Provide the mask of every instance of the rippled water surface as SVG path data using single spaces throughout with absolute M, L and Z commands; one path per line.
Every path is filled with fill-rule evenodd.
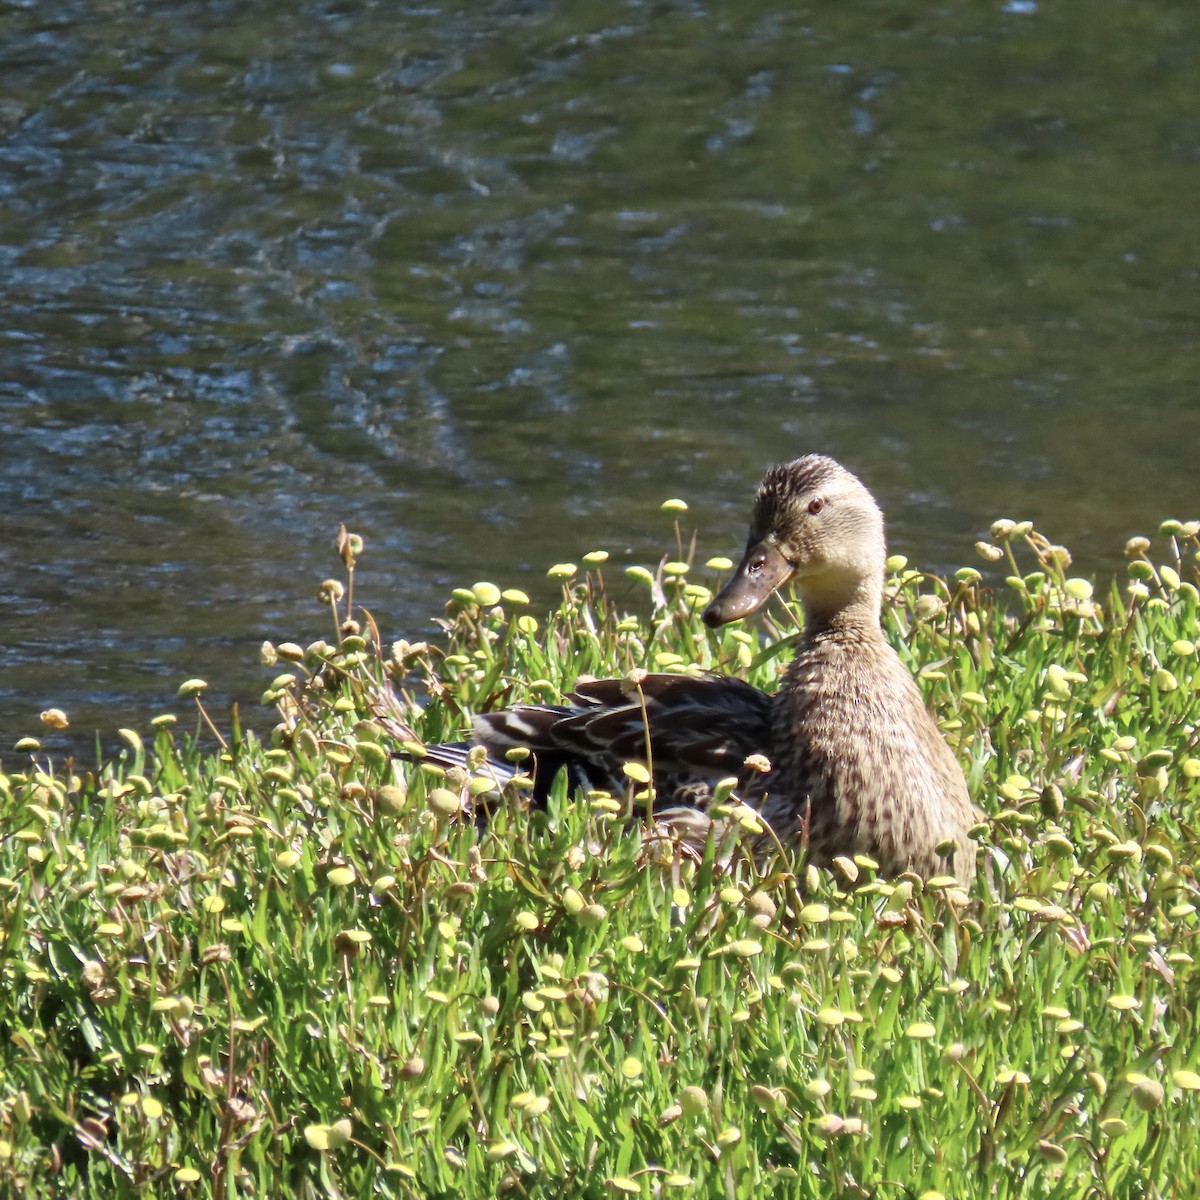
M 336 566 L 331 540 L 341 520 L 367 537 L 360 592 L 389 636 L 422 636 L 451 586 L 485 578 L 546 597 L 545 566 L 602 546 L 621 564 L 653 561 L 668 539 L 661 499 L 684 496 L 706 554 L 739 549 L 751 487 L 768 462 L 817 449 L 858 469 L 886 505 L 894 547 L 925 567 L 956 567 L 994 516 L 1028 517 L 1074 550 L 1082 574 L 1110 575 L 1127 535 L 1200 513 L 1197 314 L 1200 309 L 1200 6 L 1111 2 L 790 5 L 665 3 L 43 3 L 0 6 L 0 750 L 39 727 L 38 710 L 61 705 L 80 734 L 137 724 L 170 707 L 183 677 L 205 675 L 218 703 L 260 694 L 259 641 L 327 634 L 314 589 Z

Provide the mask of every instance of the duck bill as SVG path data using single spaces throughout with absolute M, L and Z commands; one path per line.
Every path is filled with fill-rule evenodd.
M 714 628 L 740 619 L 758 610 L 776 589 L 783 585 L 792 575 L 795 568 L 778 550 L 765 542 L 759 542 L 749 547 L 733 576 L 704 611 L 703 620 L 710 627 Z

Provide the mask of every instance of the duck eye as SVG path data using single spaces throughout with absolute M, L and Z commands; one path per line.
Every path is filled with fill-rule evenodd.
M 810 515 L 816 515 L 821 512 L 825 505 L 825 500 L 820 497 L 815 497 L 808 502 L 807 509 Z

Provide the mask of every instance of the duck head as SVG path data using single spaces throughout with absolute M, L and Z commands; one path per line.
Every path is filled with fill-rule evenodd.
M 761 607 L 774 591 L 792 579 L 800 591 L 809 623 L 832 619 L 836 614 L 865 609 L 877 623 L 886 557 L 882 514 L 869 490 L 853 475 L 829 457 L 810 455 L 770 468 L 757 491 L 746 551 L 732 578 L 704 611 L 703 620 L 713 628 L 749 615 Z

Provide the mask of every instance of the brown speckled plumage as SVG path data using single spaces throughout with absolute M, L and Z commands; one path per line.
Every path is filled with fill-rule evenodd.
M 812 455 L 771 469 L 757 494 L 747 555 L 764 543 L 778 551 L 805 604 L 806 626 L 772 703 L 770 774 L 763 779 L 760 809 L 779 838 L 807 837 L 810 861 L 826 866 L 835 854 L 867 853 L 887 875 L 911 869 L 923 875 L 955 874 L 965 885 L 974 874 L 975 848 L 967 833 L 976 818 L 961 769 L 925 706 L 914 679 L 882 634 L 880 615 L 886 555 L 882 514 L 867 488 L 831 459 Z M 712 623 L 721 623 L 724 592 L 705 616 Z M 727 588 L 738 598 L 738 577 Z M 937 850 L 951 842 L 949 855 Z
M 476 717 L 475 739 L 500 758 L 513 745 L 529 746 L 536 754 L 535 798 L 546 796 L 553 775 L 565 766 L 572 784 L 623 791 L 622 763 L 645 756 L 648 723 L 658 808 L 680 805 L 703 810 L 716 780 L 736 774 L 741 798 L 758 807 L 778 839 L 806 842 L 810 862 L 827 866 L 836 855 L 868 854 L 888 876 L 912 870 L 926 877 L 952 873 L 966 886 L 974 875 L 975 847 L 967 832 L 976 819 L 961 769 L 927 710 L 914 680 L 882 633 L 880 615 L 886 556 L 882 514 L 867 488 L 834 460 L 813 455 L 771 468 L 758 489 L 746 554 L 730 581 L 703 614 L 710 625 L 724 624 L 757 610 L 784 581 L 792 580 L 805 603 L 805 628 L 774 697 L 739 681 L 710 675 L 647 674 L 639 679 L 585 681 L 560 705 L 524 705 Z M 466 752 L 463 747 L 429 747 L 432 759 L 448 765 Z M 766 755 L 772 766 L 765 774 L 744 763 L 750 755 Z
M 910 868 L 923 876 L 951 873 L 967 883 L 974 870 L 974 849 L 966 833 L 975 819 L 961 770 L 926 710 L 914 681 L 876 627 L 808 630 L 774 700 L 772 738 L 774 770 L 765 782 L 761 811 L 780 839 L 801 837 L 806 819 L 810 861 L 825 866 L 837 854 L 867 853 L 888 876 Z M 949 857 L 938 853 L 937 845 L 950 838 L 955 845 Z

